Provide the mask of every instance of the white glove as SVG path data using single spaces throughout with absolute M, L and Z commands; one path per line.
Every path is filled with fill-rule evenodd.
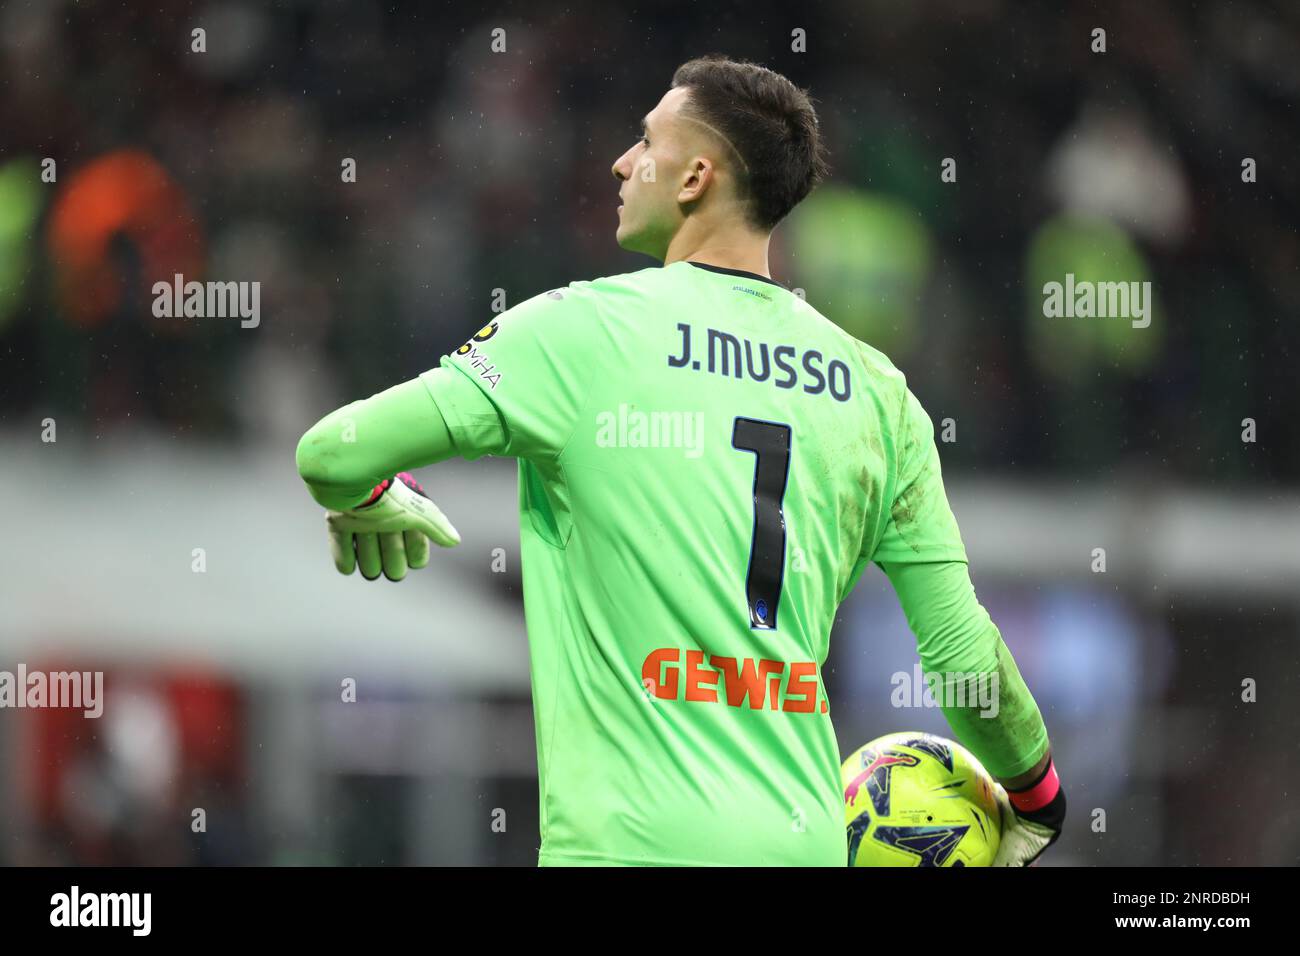
M 1038 783 L 1024 791 L 1017 791 L 1018 801 L 1037 807 L 1031 811 L 1022 811 L 1013 806 L 1005 788 L 999 783 L 995 784 L 995 793 L 1001 815 L 1001 837 L 998 850 L 992 865 L 996 867 L 1020 867 L 1032 865 L 1047 848 L 1060 837 L 1066 813 L 1066 800 L 1056 775 L 1053 763 L 1049 760 L 1048 767 Z
M 368 580 L 377 580 L 381 572 L 391 581 L 401 581 L 409 568 L 423 568 L 429 561 L 429 540 L 443 547 L 453 547 L 461 541 L 457 531 L 409 473 L 403 472 L 377 486 L 367 504 L 345 511 L 329 511 L 327 517 L 334 563 L 341 574 L 350 575 L 359 563 L 362 576 Z

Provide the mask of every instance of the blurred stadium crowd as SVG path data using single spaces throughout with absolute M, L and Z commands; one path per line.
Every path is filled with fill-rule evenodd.
M 948 453 L 956 465 L 1086 473 L 1123 465 L 1213 480 L 1297 476 L 1297 444 L 1275 440 L 1235 456 L 1243 416 L 1256 418 L 1261 434 L 1286 433 L 1296 385 L 1288 361 L 1300 299 L 1295 97 L 1300 85 L 1300 12 L 1256 2 L 1118 4 L 820 3 L 786 14 L 764 4 L 720 4 L 701 25 L 694 3 L 659 3 L 644 10 L 529 4 L 520 19 L 463 4 L 253 3 L 77 4 L 6 2 L 0 32 L 4 63 L 0 326 L 4 418 L 12 421 L 38 407 L 113 427 L 150 420 L 184 435 L 287 440 L 329 403 L 369 393 L 430 366 L 478 324 L 501 288 L 509 304 L 570 280 L 649 266 L 612 243 L 616 186 L 607 171 L 681 60 L 712 46 L 783 69 L 818 96 L 834 162 L 834 184 L 778 233 L 777 276 L 898 362 L 934 414 L 960 408 L 961 438 Z M 1141 334 L 1102 322 L 1043 325 L 1041 275 L 1095 269 L 1099 261 L 1154 284 L 1158 320 Z M 262 281 L 265 328 L 246 334 L 234 323 L 150 319 L 150 277 L 175 271 L 226 281 Z M 43 184 L 33 169 L 46 156 L 58 161 L 58 183 Z M 207 53 L 189 53 L 192 26 L 207 29 Z M 1093 26 L 1107 29 L 1107 53 L 1090 52 Z M 789 52 L 793 28 L 807 30 L 808 53 Z M 1243 158 L 1257 160 L 1258 183 L 1241 182 Z M 956 184 L 940 182 L 943 158 L 956 159 Z M 357 160 L 356 183 L 341 182 L 342 159 Z M 505 29 L 507 53 L 490 51 L 493 28 Z
M 1240 490 L 1292 488 L 1300 476 L 1294 322 L 1300 311 L 1300 122 L 1300 6 L 1251 0 L 1073 3 L 841 0 L 789 7 L 775 2 L 484 5 L 310 0 L 121 3 L 0 0 L 0 436 L 34 442 L 47 415 L 64 434 L 107 444 L 149 437 L 289 466 L 297 436 L 324 412 L 424 371 L 481 325 L 503 289 L 507 306 L 569 281 L 652 266 L 615 246 L 617 186 L 609 171 L 682 60 L 711 50 L 763 62 L 813 91 L 827 135 L 834 176 L 775 233 L 772 271 L 845 329 L 889 353 L 935 420 L 954 418 L 958 439 L 941 450 L 952 480 L 1165 483 Z M 47 725 L 0 742 L 42 753 L 13 801 L 38 806 L 49 840 L 7 842 L 11 862 L 530 861 L 527 837 L 505 850 L 438 846 L 430 828 L 454 843 L 460 824 L 418 810 L 408 831 L 392 823 L 399 801 L 349 756 L 332 851 L 318 854 L 307 837 L 262 840 L 252 804 L 290 799 L 246 783 L 257 771 L 246 728 L 317 707 L 257 702 L 257 681 L 223 671 L 151 675 L 141 663 L 122 741 L 164 738 L 186 759 L 166 766 L 143 744 L 127 784 L 98 751 L 81 753 L 81 792 L 124 793 L 170 779 L 169 812 L 183 813 L 196 778 L 245 808 L 198 852 L 175 847 L 150 829 L 148 811 L 110 825 L 60 810 L 60 783 L 43 770 L 73 731 Z M 1153 607 L 1107 588 L 1040 594 L 1029 561 L 1000 573 L 1016 585 L 987 600 L 1035 689 L 1058 703 L 1062 738 L 1075 741 L 1075 766 L 1103 774 L 1147 728 L 1174 726 L 1226 651 L 1182 639 L 1191 634 L 1259 641 L 1261 668 L 1294 659 L 1295 610 L 1223 606 Z M 1300 840 L 1294 812 L 1270 852 L 1233 848 L 1226 833 L 1201 857 L 1185 841 L 1200 821 L 1195 803 L 1167 778 L 1144 795 L 1138 811 L 1168 821 L 1137 853 L 1102 857 L 1109 862 L 1295 862 Z M 1041 286 L 1068 273 L 1153 283 L 1154 322 L 1141 330 L 1122 320 L 1045 318 Z M 261 283 L 262 322 L 253 330 L 233 320 L 155 318 L 151 285 L 172 277 Z M 878 585 L 845 611 L 864 628 L 898 633 L 896 658 L 871 673 L 910 669 L 903 623 Z M 508 722 L 528 753 L 527 685 L 446 712 Z M 419 806 L 451 801 L 473 813 L 492 802 L 470 776 L 431 782 Z M 535 782 L 517 770 L 503 786 L 536 814 Z M 863 709 L 847 733 L 885 733 L 888 711 Z M 827 676 L 845 697 L 866 677 L 848 665 Z M 1245 418 L 1254 419 L 1260 441 L 1242 444 Z M 1064 667 L 1079 687 L 1047 687 Z M 1097 860 L 1062 840 L 1067 861 Z M 192 52 L 192 29 L 205 30 L 206 52 Z M 806 53 L 791 50 L 793 30 L 806 30 Z M 96 495 L 96 474 L 81 475 L 83 494 Z M 1105 28 L 1105 53 L 1092 51 L 1096 27 Z M 955 159 L 955 183 L 941 177 L 944 159 Z M 381 716 L 375 733 L 401 734 Z M 1294 757 L 1282 776 L 1300 784 Z

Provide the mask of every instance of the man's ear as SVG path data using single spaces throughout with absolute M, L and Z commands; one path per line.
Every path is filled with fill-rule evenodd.
M 704 156 L 696 156 L 689 161 L 683 176 L 682 184 L 676 201 L 683 204 L 698 202 L 713 184 L 715 176 L 715 171 L 711 160 Z

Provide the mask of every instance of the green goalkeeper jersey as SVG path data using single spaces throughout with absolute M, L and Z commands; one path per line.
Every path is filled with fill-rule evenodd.
M 844 865 L 846 854 L 838 748 L 822 673 L 836 610 L 870 561 L 897 564 L 966 560 L 944 491 L 930 420 L 884 355 L 851 337 L 786 288 L 756 275 L 681 261 L 662 268 L 582 282 L 536 296 L 503 313 L 442 362 L 445 370 L 422 375 L 464 457 L 493 453 L 519 459 L 522 564 L 539 764 L 541 863 Z

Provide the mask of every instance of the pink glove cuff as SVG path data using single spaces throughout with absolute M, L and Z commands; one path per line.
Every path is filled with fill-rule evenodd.
M 1043 775 L 1038 782 L 1025 789 L 1016 791 L 1008 791 L 1008 799 L 1018 812 L 1029 813 L 1047 806 L 1055 799 L 1060 790 L 1060 782 L 1054 767 L 1054 761 L 1050 761 Z

